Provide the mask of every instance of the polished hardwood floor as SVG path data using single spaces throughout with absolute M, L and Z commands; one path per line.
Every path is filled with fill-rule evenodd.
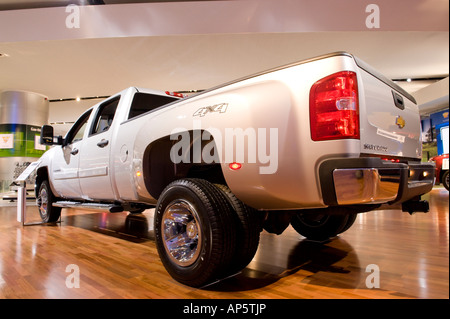
M 123 213 L 113 214 L 98 212 L 63 209 L 61 224 L 24 226 L 16 221 L 16 204 L 3 201 L 0 210 L 0 298 L 14 299 L 21 298 L 115 298 L 198 299 L 202 298 L 239 299 L 255 298 L 268 299 L 416 299 L 420 298 L 449 299 L 449 192 L 441 187 L 436 187 L 425 197 L 430 201 L 431 209 L 427 214 L 418 213 L 411 216 L 396 209 L 379 210 L 359 215 L 353 227 L 339 236 L 325 243 L 310 242 L 299 235 L 290 227 L 280 236 L 263 232 L 258 252 L 252 262 L 241 273 L 201 289 L 196 289 L 179 284 L 168 275 L 158 257 L 153 236 L 153 209 L 138 215 Z M 30 202 L 27 207 L 27 223 L 38 220 L 37 207 Z M 79 274 L 79 289 L 74 275 Z

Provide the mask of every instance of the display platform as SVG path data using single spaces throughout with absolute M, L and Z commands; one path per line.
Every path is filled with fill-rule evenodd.
M 0 298 L 127 298 L 198 299 L 202 298 L 223 299 L 359 299 L 363 298 L 384 299 L 449 299 L 449 192 L 439 185 L 424 197 L 430 202 L 430 213 L 417 213 L 411 216 L 396 209 L 379 210 L 359 215 L 353 227 L 346 232 L 326 242 L 319 243 L 306 240 L 290 227 L 280 236 L 263 232 L 259 248 L 253 260 L 242 272 L 202 289 L 196 289 L 182 285 L 171 278 L 163 266 L 158 256 L 153 235 L 153 209 L 140 214 L 95 212 L 85 210 L 63 209 L 61 223 L 24 227 L 16 221 L 16 206 L 7 201 L 0 201 L 0 248 L 2 259 L 0 290 Z M 34 204 L 27 205 L 27 222 L 39 221 L 38 209 Z M 66 267 L 77 267 L 79 276 L 79 288 L 69 287 L 67 281 L 74 272 Z

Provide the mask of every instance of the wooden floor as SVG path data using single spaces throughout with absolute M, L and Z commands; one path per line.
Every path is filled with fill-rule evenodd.
M 443 187 L 434 189 L 426 198 L 430 201 L 431 211 L 427 214 L 415 214 L 411 216 L 398 210 L 381 210 L 359 215 L 352 229 L 326 243 L 317 243 L 305 240 L 290 227 L 280 236 L 263 232 L 259 249 L 254 259 L 240 274 L 202 289 L 196 289 L 184 286 L 175 281 L 167 274 L 158 257 L 152 231 L 152 209 L 141 215 L 114 214 L 64 209 L 62 215 L 62 223 L 54 225 L 23 226 L 16 221 L 16 205 L 5 203 L 0 208 L 0 298 L 153 298 L 166 299 L 216 298 L 229 299 L 241 298 L 284 299 L 389 298 L 418 298 L 449 299 L 449 193 Z M 27 205 L 27 222 L 37 221 L 37 206 Z M 75 269 L 79 270 L 79 288 L 68 288 L 66 281 L 73 286 Z M 366 286 L 375 283 L 376 269 L 379 269 L 379 288 Z

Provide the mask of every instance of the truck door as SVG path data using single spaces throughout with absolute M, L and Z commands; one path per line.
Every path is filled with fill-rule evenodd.
M 92 110 L 87 110 L 77 121 L 68 132 L 65 139 L 64 145 L 60 146 L 55 146 L 56 150 L 53 160 L 51 171 L 52 177 L 52 183 L 59 196 L 71 198 L 81 198 L 81 190 L 78 175 L 80 154 L 82 153 L 83 139 L 88 120 Z
M 88 137 L 83 142 L 83 152 L 80 156 L 79 171 L 79 177 L 82 194 L 84 199 L 107 200 L 114 200 L 114 192 L 111 179 L 111 171 L 109 165 L 111 142 L 113 130 L 111 129 L 118 104 L 120 100 L 120 96 L 115 96 L 101 104 L 97 109 L 95 116 L 89 129 Z

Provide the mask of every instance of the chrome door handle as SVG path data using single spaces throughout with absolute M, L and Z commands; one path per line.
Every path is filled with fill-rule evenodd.
M 76 148 L 74 149 L 70 152 L 72 155 L 74 155 L 78 154 L 79 150 Z
M 101 148 L 106 147 L 108 145 L 109 141 L 104 139 L 102 139 L 98 144 L 97 142 L 97 146 Z

